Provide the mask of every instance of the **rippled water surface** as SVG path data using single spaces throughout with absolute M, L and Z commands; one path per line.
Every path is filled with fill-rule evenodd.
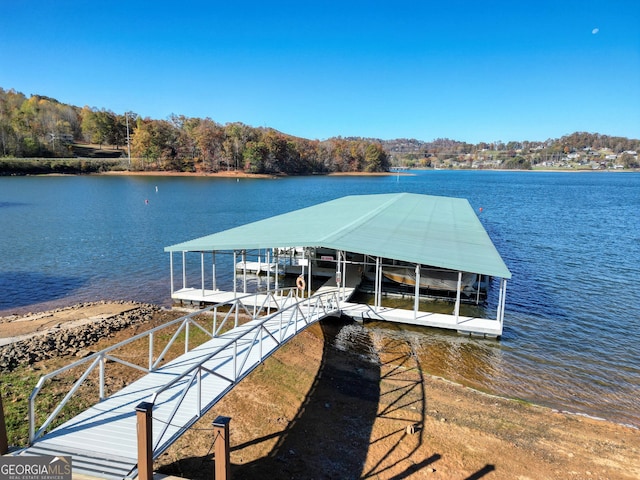
M 398 336 L 411 342 L 425 370 L 489 391 L 640 426 L 640 356 L 638 352 L 640 324 L 639 306 L 640 222 L 640 173 L 449 172 L 433 171 L 398 177 L 314 177 L 283 179 L 236 179 L 143 177 L 0 177 L 0 315 L 43 309 L 83 301 L 103 299 L 129 299 L 169 305 L 169 258 L 162 247 L 235 226 L 350 194 L 408 192 L 468 198 L 514 276 L 508 285 L 504 335 L 500 341 L 473 339 L 442 331 L 377 324 L 367 325 L 375 333 Z M 231 269 L 218 281 L 220 288 L 231 287 Z M 487 310 L 495 308 L 495 298 L 490 298 Z

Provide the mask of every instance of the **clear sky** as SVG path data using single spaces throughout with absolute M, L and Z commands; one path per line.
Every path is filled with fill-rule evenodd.
M 172 114 L 210 118 L 222 124 L 237 121 L 256 127 L 265 125 L 289 134 L 314 139 L 342 136 L 431 139 L 444 137 L 474 143 L 482 141 L 543 140 L 581 131 L 640 139 L 640 0 L 439 1 L 372 0 L 304 1 L 138 1 L 0 0 L 0 87 L 25 93 L 46 95 L 80 107 L 87 105 L 116 112 L 133 111 L 144 117 L 164 119 Z

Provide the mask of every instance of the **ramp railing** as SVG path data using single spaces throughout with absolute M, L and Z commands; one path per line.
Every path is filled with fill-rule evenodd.
M 41 376 L 29 397 L 28 415 L 29 423 L 29 444 L 44 435 L 71 399 L 86 382 L 92 372 L 98 370 L 99 380 L 97 384 L 99 401 L 105 400 L 105 390 L 106 366 L 108 362 L 114 362 L 147 373 L 155 371 L 162 365 L 170 349 L 178 340 L 184 331 L 185 353 L 189 351 L 190 327 L 195 327 L 210 338 L 218 337 L 224 329 L 232 324 L 234 329 L 239 325 L 240 315 L 245 314 L 253 320 L 262 316 L 269 316 L 274 311 L 284 309 L 298 301 L 298 290 L 294 287 L 275 291 L 261 292 L 239 296 L 233 300 L 217 303 L 141 333 L 54 371 Z M 66 372 L 84 366 L 84 370 L 73 383 L 67 393 L 55 407 L 39 428 L 36 424 L 36 398 L 48 382 Z M 148 338 L 148 361 L 146 366 L 136 364 L 118 356 L 117 350 L 127 345 Z M 178 327 L 159 354 L 154 356 L 157 334 L 172 327 Z M 210 312 L 213 318 L 210 331 L 194 318 Z M 219 311 L 224 308 L 229 308 L 226 312 Z
M 246 330 L 232 336 L 233 332 L 228 332 L 229 337 L 227 341 L 221 344 L 210 354 L 181 374 L 157 390 L 151 395 L 149 403 L 156 405 L 163 394 L 178 399 L 169 415 L 161 420 L 163 427 L 153 447 L 153 458 L 157 458 L 167 448 L 187 429 L 197 421 L 215 402 L 217 398 L 203 409 L 201 388 L 203 375 L 209 374 L 223 381 L 226 385 L 218 399 L 250 373 L 268 357 L 296 334 L 322 318 L 340 312 L 340 291 L 336 288 L 301 300 L 287 306 L 263 318 Z M 193 415 L 187 423 L 178 426 L 178 430 L 164 438 L 191 388 L 196 388 L 196 400 Z M 271 345 L 269 349 L 264 348 L 264 341 L 269 341 Z M 171 388 L 183 382 L 178 391 Z M 231 362 L 231 374 L 227 373 L 229 368 Z M 221 361 L 215 362 L 217 356 Z

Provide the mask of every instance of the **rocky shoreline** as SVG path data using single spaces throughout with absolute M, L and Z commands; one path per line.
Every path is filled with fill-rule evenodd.
M 477 478 L 489 474 L 494 480 L 541 480 L 551 478 L 627 480 L 639 478 L 638 458 L 640 443 L 637 429 L 580 416 L 566 414 L 542 407 L 482 393 L 423 372 L 409 343 L 382 336 L 371 337 L 370 342 L 378 357 L 376 361 L 365 360 L 361 355 L 339 348 L 334 341 L 343 327 L 338 321 L 312 325 L 273 355 L 224 398 L 154 463 L 159 472 L 196 480 L 210 478 L 212 470 L 210 424 L 218 414 L 232 417 L 232 462 L 233 478 L 316 478 L 319 471 L 327 478 Z M 26 416 L 27 392 L 14 389 L 11 382 L 21 383 L 17 377 L 36 376 L 63 356 L 80 358 L 91 353 L 101 339 L 112 338 L 114 342 L 134 334 L 139 326 L 149 327 L 179 314 L 156 305 L 127 302 L 81 303 L 68 308 L 0 318 L 0 340 L 11 340 L 0 349 L 0 372 L 6 382 L 0 385 L 8 412 L 11 437 Z M 134 377 L 116 376 L 117 381 L 124 385 Z M 9 373 L 21 365 L 29 365 L 28 370 Z
M 65 308 L 38 313 L 38 318 L 53 318 L 55 324 L 43 331 L 36 331 L 16 338 L 16 340 L 0 347 L 0 372 L 11 371 L 21 365 L 31 365 L 37 362 L 55 357 L 68 356 L 84 357 L 94 353 L 89 348 L 101 339 L 111 336 L 116 332 L 137 324 L 145 323 L 151 321 L 154 315 L 164 308 L 151 304 L 133 304 L 123 312 L 115 315 L 98 315 L 78 321 L 63 322 L 55 320 L 58 314 L 72 310 L 85 311 L 93 307 L 107 305 L 107 302 L 81 303 Z M 0 318 L 0 328 L 13 322 L 30 319 L 35 314 L 29 313 L 21 316 L 14 315 L 7 317 Z M 126 303 L 120 302 L 121 306 Z

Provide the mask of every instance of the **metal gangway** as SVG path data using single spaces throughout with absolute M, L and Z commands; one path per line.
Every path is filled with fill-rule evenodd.
M 114 480 L 136 477 L 138 473 L 136 407 L 142 402 L 152 403 L 152 453 L 154 460 L 162 453 L 240 381 L 285 343 L 307 327 L 325 317 L 339 314 L 344 290 L 326 288 L 308 298 L 300 298 L 296 288 L 286 291 L 261 293 L 246 295 L 199 310 L 133 337 L 41 377 L 29 399 L 29 446 L 16 454 L 21 455 L 43 455 L 72 456 L 73 473 Z M 41 425 L 37 426 L 36 397 L 48 381 L 77 367 L 86 367 L 67 394 Z M 50 427 L 69 401 L 93 373 L 98 376 L 99 402 L 55 428 Z M 146 372 L 143 377 L 109 396 L 105 396 L 106 367 L 109 362 L 116 362 Z M 127 344 L 147 338 L 149 345 L 148 365 L 142 367 L 117 356 L 115 352 Z M 185 353 L 163 364 L 168 350 L 180 335 L 185 335 Z M 159 346 L 153 344 L 160 331 L 170 327 L 177 329 L 161 353 L 153 355 Z M 195 327 L 211 338 L 193 349 L 189 348 L 189 329 Z M 211 311 L 212 321 L 211 332 L 193 318 Z M 243 314 L 251 319 L 244 323 L 239 322 Z

